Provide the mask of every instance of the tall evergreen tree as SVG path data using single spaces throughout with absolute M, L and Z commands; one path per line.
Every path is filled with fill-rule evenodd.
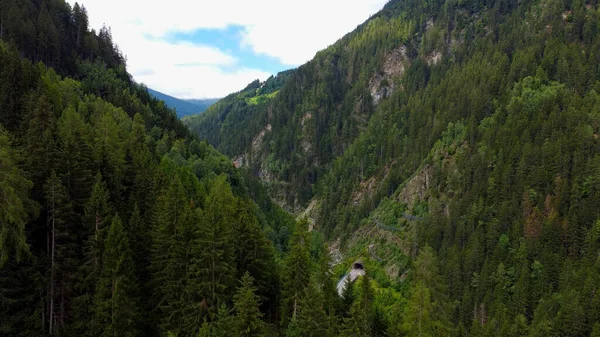
M 282 313 L 282 319 L 285 327 L 290 320 L 296 316 L 300 302 L 310 281 L 312 267 L 312 263 L 310 258 L 308 234 L 307 230 L 308 226 L 306 218 L 298 223 L 290 240 L 290 249 L 285 261 L 282 273 L 282 289 L 281 293 Z
M 331 322 L 324 309 L 324 299 L 323 294 L 318 288 L 316 284 L 312 283 L 307 286 L 305 294 L 299 302 L 298 310 L 296 316 L 292 318 L 286 331 L 286 337 L 305 337 L 328 336 L 334 336 L 335 328 L 330 326 Z
M 24 134 L 28 135 L 24 140 L 24 150 L 27 154 L 26 163 L 26 168 L 34 185 L 34 195 L 38 196 L 35 201 L 41 202 L 44 194 L 43 187 L 50 175 L 51 170 L 55 167 L 56 147 L 56 118 L 53 108 L 45 94 L 41 92 L 31 93 L 24 98 L 24 108 L 26 112 L 26 118 L 23 124 Z
M 91 265 L 90 273 L 95 274 L 99 271 L 101 263 L 102 251 L 104 247 L 104 240 L 106 236 L 106 232 L 112 221 L 112 216 L 114 212 L 110 202 L 110 195 L 102 176 L 99 172 L 96 176 L 91 196 L 85 205 L 84 209 L 83 224 L 86 232 L 87 242 L 85 251 L 86 259 L 86 264 Z
M 61 175 L 70 195 L 75 210 L 79 212 L 83 210 L 86 201 L 90 196 L 93 185 L 93 176 L 90 169 L 91 164 L 91 149 L 89 137 L 91 133 L 89 129 L 89 125 L 84 121 L 82 116 L 76 112 L 74 108 L 68 107 L 62 114 L 58 123 L 59 146 L 57 166 L 57 170 Z
M 234 335 L 234 329 L 236 328 L 235 319 L 230 309 L 228 309 L 224 304 L 219 306 L 215 318 L 211 324 L 211 337 L 226 337 Z
M 105 244 L 101 274 L 97 282 L 94 303 L 94 311 L 93 328 L 98 336 L 139 336 L 138 328 L 139 320 L 138 302 L 137 293 L 138 285 L 134 273 L 133 261 L 128 239 L 119 216 L 115 216 L 112 221 Z
M 18 263 L 23 258 L 29 255 L 29 246 L 26 239 L 25 230 L 25 225 L 29 217 L 29 212 L 35 210 L 34 204 L 29 198 L 29 192 L 33 185 L 30 181 L 26 179 L 24 173 L 17 165 L 16 151 L 12 148 L 8 134 L 0 126 L 0 197 L 3 207 L 0 207 L 0 269 L 8 262 L 11 257 Z
M 369 326 L 368 319 L 365 312 L 358 303 L 352 306 L 350 310 L 350 317 L 344 318 L 343 323 L 340 329 L 340 337 L 352 337 L 367 336 L 371 336 L 372 332 Z
M 431 316 L 433 308 L 429 289 L 425 287 L 422 282 L 418 282 L 411 291 L 411 295 L 404 312 L 404 318 L 402 328 L 406 335 L 411 336 L 437 336 L 436 334 L 435 323 Z
M 363 328 L 364 331 L 373 331 L 375 316 L 375 311 L 373 305 L 374 298 L 374 294 L 373 289 L 371 283 L 371 279 L 368 273 L 365 273 L 361 278 L 361 292 L 358 304 L 364 315 L 366 319 L 364 323 L 367 323 Z
M 140 281 L 148 281 L 148 272 L 151 241 L 150 236 L 151 232 L 149 227 L 142 217 L 138 205 L 134 204 L 127 228 L 128 236 L 133 255 L 133 259 L 136 267 L 136 275 Z
M 152 168 L 152 155 L 147 144 L 147 136 L 145 128 L 145 123 L 141 114 L 135 113 L 133 120 L 130 138 L 126 144 L 128 156 L 132 159 L 129 172 L 134 176 L 130 178 L 132 186 L 131 202 L 138 205 L 140 210 L 140 214 L 145 221 L 150 221 L 150 212 L 155 203 L 155 184 L 154 182 L 156 173 Z
M 97 173 L 92 193 L 84 208 L 85 212 L 82 219 L 85 238 L 83 253 L 84 257 L 82 264 L 79 268 L 79 278 L 77 281 L 77 289 L 79 296 L 73 300 L 74 314 L 77 324 L 73 325 L 74 333 L 82 334 L 89 334 L 88 323 L 93 315 L 93 305 L 96 283 L 101 273 L 102 261 L 102 257 L 105 244 L 105 238 L 109 229 L 114 212 L 111 206 L 109 198 L 109 193 L 100 173 Z
M 152 246 L 150 268 L 152 275 L 152 286 L 154 290 L 153 300 L 163 330 L 177 333 L 183 324 L 180 322 L 183 318 L 181 296 L 184 292 L 185 287 L 186 269 L 189 261 L 186 257 L 186 248 L 183 244 L 181 229 L 188 207 L 184 190 L 178 175 L 176 174 L 165 194 L 160 197 L 157 202 L 156 217 L 152 234 Z
M 339 297 L 332 273 L 332 258 L 326 245 L 324 245 L 322 249 L 322 253 L 317 265 L 315 281 L 321 290 L 322 294 L 323 303 L 322 305 L 327 317 L 328 331 L 327 333 L 330 337 L 334 335 L 337 329 L 338 321 L 338 314 L 337 309 L 341 306 Z
M 236 203 L 230 187 L 226 181 L 226 177 L 222 175 L 216 179 L 205 202 L 204 217 L 204 222 L 199 234 L 194 255 L 194 264 L 197 268 L 198 275 L 201 279 L 208 302 L 208 306 L 214 310 L 222 303 L 231 296 L 235 278 L 235 253 L 233 245 L 232 229 L 234 220 L 234 207 Z
M 68 191 L 54 171 L 53 170 L 45 186 L 45 193 L 47 216 L 47 249 L 49 268 L 46 312 L 48 319 L 47 330 L 49 334 L 56 333 L 64 328 L 65 319 L 68 308 L 67 299 L 71 296 L 74 283 L 74 271 L 78 267 L 77 252 L 76 232 L 73 220 L 75 215 Z
M 237 277 L 240 278 L 247 272 L 251 275 L 257 288 L 257 293 L 266 300 L 270 300 L 269 304 L 273 306 L 276 295 L 278 281 L 276 277 L 277 267 L 274 256 L 275 254 L 272 243 L 267 239 L 254 213 L 249 200 L 245 200 L 241 198 L 236 198 L 236 216 L 232 223 L 233 227 L 233 246 L 235 249 L 235 254 Z
M 234 297 L 234 308 L 235 314 L 234 323 L 234 332 L 236 336 L 242 336 L 246 337 L 257 336 L 266 336 L 265 324 L 262 320 L 263 314 L 259 311 L 260 300 L 256 293 L 257 288 L 253 284 L 254 280 L 247 271 L 241 279 L 241 285 Z

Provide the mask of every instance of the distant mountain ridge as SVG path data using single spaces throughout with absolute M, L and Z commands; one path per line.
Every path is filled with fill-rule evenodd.
M 184 100 L 184 101 L 203 107 L 203 111 L 205 110 L 211 105 L 215 103 L 221 99 L 219 98 L 208 98 L 206 99 L 188 99 Z
M 156 98 L 164 101 L 168 107 L 175 109 L 179 118 L 189 115 L 197 114 L 205 111 L 209 106 L 213 104 L 219 100 L 219 98 L 199 99 L 193 99 L 185 100 L 174 97 L 152 89 L 147 87 L 149 93 Z

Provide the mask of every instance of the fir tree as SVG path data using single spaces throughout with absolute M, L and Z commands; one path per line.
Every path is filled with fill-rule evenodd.
M 284 263 L 284 267 L 282 273 L 282 319 L 285 327 L 288 321 L 296 316 L 300 301 L 310 281 L 312 266 L 310 258 L 309 243 L 307 232 L 307 221 L 303 220 L 297 224 L 294 232 L 290 241 L 290 250 Z
M 371 285 L 371 280 L 367 272 L 361 278 L 361 292 L 359 302 L 360 309 L 363 313 L 366 319 L 364 322 L 366 324 L 362 329 L 365 331 L 372 331 L 374 323 L 375 316 L 375 312 L 373 307 L 374 295 L 373 289 Z
M 100 275 L 102 264 L 102 257 L 105 244 L 105 238 L 112 219 L 113 211 L 109 201 L 109 193 L 100 173 L 97 173 L 92 193 L 84 208 L 85 212 L 82 220 L 86 237 L 84 245 L 84 257 L 83 262 L 79 269 L 79 273 L 80 277 L 77 281 L 77 289 L 79 296 L 73 300 L 74 314 L 77 324 L 73 327 L 78 334 L 90 334 L 88 323 L 93 315 L 93 303 L 96 283 Z
M 3 207 L 0 207 L 0 269 L 8 262 L 11 257 L 18 263 L 23 258 L 29 256 L 29 245 L 27 244 L 25 232 L 25 225 L 29 217 L 28 211 L 35 210 L 35 206 L 29 198 L 29 192 L 33 185 L 30 181 L 25 178 L 24 173 L 17 165 L 16 161 L 16 154 L 12 147 L 7 133 L 0 126 L 0 197 Z
M 263 314 L 259 311 L 260 301 L 256 293 L 257 288 L 253 284 L 253 279 L 248 272 L 241 279 L 241 285 L 234 297 L 234 307 L 235 315 L 233 325 L 234 323 L 234 332 L 236 336 L 243 336 L 247 337 L 254 336 L 266 336 L 265 331 L 265 324 L 262 320 Z
M 235 253 L 233 245 L 232 226 L 234 219 L 234 211 L 233 207 L 236 203 L 230 188 L 226 181 L 224 176 L 220 176 L 215 181 L 206 200 L 203 225 L 199 228 L 200 232 L 196 243 L 192 262 L 196 269 L 196 274 L 201 280 L 209 307 L 215 310 L 221 302 L 231 295 L 235 273 Z
M 82 116 L 76 112 L 74 108 L 68 107 L 62 114 L 58 124 L 59 146 L 57 166 L 57 170 L 61 175 L 73 203 L 74 210 L 81 212 L 83 209 L 93 187 L 93 176 L 90 169 L 92 163 L 91 156 L 92 151 L 89 142 L 89 136 L 91 133 L 89 130 L 89 125 L 85 123 Z
M 85 212 L 82 220 L 85 228 L 87 238 L 87 242 L 85 250 L 86 264 L 90 266 L 87 274 L 90 274 L 93 279 L 100 269 L 102 252 L 107 229 L 110 226 L 112 214 L 114 214 L 113 209 L 110 203 L 110 196 L 105 183 L 100 172 L 96 176 L 91 196 L 84 207 Z
M 66 299 L 70 298 L 74 282 L 74 271 L 78 266 L 77 253 L 77 245 L 75 232 L 73 207 L 67 189 L 53 170 L 45 186 L 45 194 L 47 214 L 48 258 L 49 263 L 47 316 L 48 320 L 48 333 L 53 334 L 62 329 L 67 309 Z
M 164 195 L 160 197 L 158 201 L 156 218 L 152 232 L 152 245 L 150 269 L 152 273 L 152 285 L 155 291 L 153 298 L 155 302 L 154 306 L 159 315 L 161 328 L 165 331 L 169 331 L 178 334 L 181 328 L 189 328 L 182 322 L 185 318 L 184 311 L 186 306 L 183 302 L 186 289 L 186 273 L 193 256 L 187 256 L 188 243 L 195 238 L 187 231 L 189 218 L 189 205 L 186 201 L 185 190 L 177 173 Z
M 418 282 L 411 291 L 411 295 L 405 309 L 402 328 L 407 336 L 435 336 L 435 331 L 433 319 L 431 318 L 433 307 L 430 295 L 430 291 L 426 288 L 422 282 Z
M 231 310 L 229 309 L 224 304 L 219 306 L 214 320 L 211 324 L 211 337 L 226 337 L 233 336 L 235 332 L 236 324 L 235 318 L 232 314 Z
M 334 336 L 330 334 L 335 331 L 334 327 L 330 327 L 330 321 L 323 307 L 324 302 L 323 293 L 317 288 L 316 284 L 312 283 L 306 288 L 306 292 L 299 303 L 297 314 L 291 321 L 286 331 L 286 337 L 306 337 L 329 336 Z
M 351 306 L 353 307 L 350 310 L 350 317 L 343 319 L 343 323 L 340 329 L 340 337 L 349 337 L 370 336 L 372 331 L 367 327 L 369 326 L 368 319 L 364 311 L 359 304 Z
M 345 282 L 346 284 L 341 295 L 341 299 L 339 303 L 339 307 L 337 311 L 339 312 L 341 316 L 346 318 L 350 316 L 350 312 L 354 302 L 355 302 L 356 296 L 355 288 L 354 287 L 355 281 L 351 281 L 350 278 L 346 278 Z
M 340 299 L 337 290 L 336 285 L 333 279 L 331 263 L 332 259 L 328 249 L 325 244 L 322 249 L 322 253 L 317 265 L 316 272 L 316 282 L 322 290 L 323 296 L 323 307 L 328 315 L 335 315 L 336 306 L 338 308 Z
M 257 294 L 267 300 L 273 301 L 276 295 L 277 283 L 276 274 L 277 270 L 272 243 L 268 241 L 251 207 L 250 201 L 237 198 L 236 203 L 236 217 L 233 223 L 233 234 L 237 275 L 238 278 L 242 278 L 247 271 L 252 277 L 257 288 Z
M 134 273 L 134 267 L 129 242 L 119 217 L 115 216 L 112 221 L 105 244 L 101 274 L 97 282 L 94 303 L 94 311 L 93 328 L 97 331 L 99 336 L 139 336 L 138 326 L 139 322 L 138 301 L 137 295 L 138 285 Z

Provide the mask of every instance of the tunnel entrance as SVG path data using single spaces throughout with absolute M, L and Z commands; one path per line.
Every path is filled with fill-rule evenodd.
M 354 264 L 353 262 L 352 269 L 355 269 L 364 270 L 364 266 L 363 266 L 362 262 L 355 262 Z

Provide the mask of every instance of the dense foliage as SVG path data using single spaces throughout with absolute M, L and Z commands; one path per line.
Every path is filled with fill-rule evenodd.
M 295 226 L 293 218 L 271 203 L 259 186 L 208 144 L 195 139 L 165 104 L 149 95 L 145 87 L 134 83 L 126 72 L 123 58 L 110 39 L 110 31 L 104 27 L 98 34 L 88 30 L 86 10 L 77 4 L 72 8 L 63 1 L 3 1 L 0 14 L 0 200 L 0 336 L 139 336 L 177 334 L 181 336 L 198 334 L 204 323 L 214 321 L 220 307 L 233 307 L 240 319 L 239 329 L 245 329 L 244 324 L 276 326 L 278 309 L 279 259 Z M 240 279 L 245 290 L 237 296 Z M 34 34 L 25 34 L 31 28 Z
M 383 310 L 389 335 L 554 336 L 596 336 L 600 331 L 598 229 L 600 217 L 600 161 L 599 125 L 600 57 L 599 13 L 597 1 L 528 0 L 524 1 L 392 1 L 378 14 L 290 75 L 274 98 L 265 104 L 266 118 L 248 132 L 250 140 L 269 124 L 257 148 L 233 147 L 231 139 L 213 139 L 208 126 L 201 135 L 233 156 L 248 153 L 250 167 L 265 180 L 278 181 L 285 189 L 281 201 L 291 208 L 317 200 L 316 227 L 330 239 L 339 239 L 347 255 L 372 259 L 371 270 L 377 274 L 382 268 L 393 281 L 377 291 L 375 310 Z M 393 304 L 385 301 L 391 288 L 401 293 Z M 212 124 L 221 135 L 230 135 L 226 124 Z M 350 327 L 355 335 L 363 333 L 358 325 Z M 386 276 L 375 275 L 381 286 Z M 199 121 L 211 124 L 208 115 Z
M 242 150 L 248 150 L 252 147 L 253 137 L 263 129 L 267 123 L 269 117 L 269 113 L 266 108 L 269 101 L 276 97 L 281 87 L 289 77 L 293 70 L 288 70 L 271 77 L 262 83 L 257 79 L 239 92 L 231 94 L 209 107 L 203 114 L 185 117 L 184 121 L 187 126 L 202 139 L 206 140 L 217 148 L 220 152 L 232 156 L 240 154 Z
M 86 9 L 59 0 L 30 2 L 2 1 L 0 17 L 0 335 L 21 336 L 600 336 L 600 53 L 598 2 L 547 0 L 503 1 L 390 1 L 383 10 L 302 67 L 251 85 L 215 104 L 203 115 L 185 120 L 193 130 L 245 168 L 241 170 L 206 142 L 197 140 L 163 102 L 153 98 L 125 72 L 124 58 L 111 41 L 110 30 L 88 31 Z M 297 222 L 269 199 L 296 209 L 312 200 L 312 219 Z M 366 275 L 338 289 L 335 284 L 357 260 L 366 270 Z M 258 178 L 271 184 L 268 195 Z

